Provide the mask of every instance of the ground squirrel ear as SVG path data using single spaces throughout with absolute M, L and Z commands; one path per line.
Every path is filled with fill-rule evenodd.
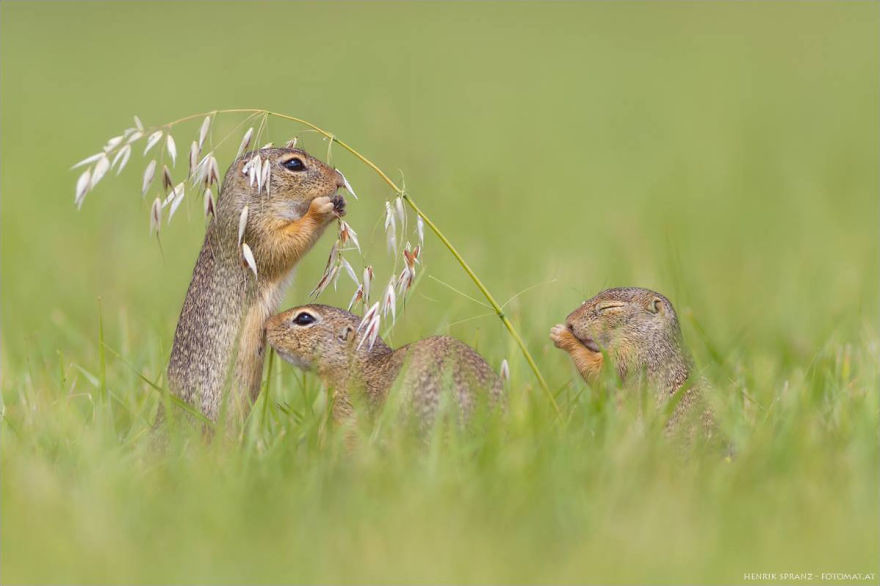
M 650 301 L 648 305 L 648 311 L 652 313 L 659 313 L 663 308 L 663 302 L 661 298 L 657 297 L 653 297 Z
M 342 328 L 339 334 L 339 340 L 345 342 L 349 341 L 352 337 L 354 330 L 354 328 L 350 326 L 346 326 Z

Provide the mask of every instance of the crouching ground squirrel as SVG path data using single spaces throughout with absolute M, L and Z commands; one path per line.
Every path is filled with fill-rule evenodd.
M 231 413 L 245 414 L 259 391 L 264 355 L 264 322 L 277 308 L 295 265 L 313 246 L 331 221 L 344 214 L 345 200 L 337 192 L 346 182 L 340 173 L 299 149 L 265 148 L 242 156 L 228 168 L 193 274 L 176 329 L 167 374 L 171 390 L 184 400 L 197 405 L 207 417 L 215 421 L 222 404 L 227 403 Z M 270 166 L 268 184 L 254 184 L 244 166 L 257 155 Z M 242 243 L 249 245 L 256 267 L 256 276 L 242 254 Z
M 676 312 L 668 299 L 657 292 L 642 288 L 628 287 L 608 289 L 588 300 L 567 316 L 565 323 L 556 325 L 551 329 L 550 336 L 556 346 L 569 354 L 582 377 L 588 382 L 596 381 L 606 359 L 612 362 L 621 381 L 628 377 L 645 375 L 647 384 L 658 392 L 658 400 L 668 399 L 688 381 L 691 369 L 691 362 L 684 344 Z M 671 421 L 675 422 L 699 397 L 695 386 L 683 390 Z
M 464 419 L 484 400 L 489 407 L 497 405 L 502 401 L 502 382 L 480 355 L 467 345 L 449 336 L 430 337 L 393 350 L 379 337 L 370 348 L 356 332 L 362 318 L 336 307 L 312 304 L 293 308 L 270 318 L 266 325 L 268 342 L 282 358 L 300 368 L 316 372 L 332 393 L 334 418 L 343 419 L 351 413 L 351 392 L 363 392 L 372 406 L 383 403 L 391 389 L 397 385 L 404 394 L 407 412 L 413 414 L 422 428 L 429 427 L 436 417 L 443 389 L 449 389 Z

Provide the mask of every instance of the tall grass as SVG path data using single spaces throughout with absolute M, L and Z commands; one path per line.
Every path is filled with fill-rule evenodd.
M 878 18 L 873 4 L 315 4 L 4 4 L 0 5 L 0 146 L 3 416 L 0 425 L 0 551 L 4 583 L 35 582 L 743 582 L 745 573 L 878 573 L 878 252 Z M 471 300 L 480 294 L 429 235 L 424 274 L 389 341 L 395 346 L 434 333 L 452 334 L 475 346 L 494 367 L 510 359 L 509 412 L 478 422 L 478 433 L 455 434 L 424 446 L 385 421 L 363 422 L 354 452 L 327 416 L 326 396 L 315 379 L 276 360 L 268 373 L 270 402 L 258 402 L 242 438 L 219 434 L 209 443 L 187 427 L 173 428 L 164 444 L 149 433 L 175 322 L 202 236 L 201 202 L 188 200 L 163 232 L 161 252 L 149 234 L 149 201 L 138 201 L 138 173 L 98 187 L 80 212 L 74 212 L 69 166 L 136 112 L 148 120 L 167 120 L 184 111 L 255 101 L 317 121 L 365 149 L 398 183 L 398 166 L 420 205 L 449 235 L 522 333 L 564 415 L 560 423 L 492 310 Z M 664 436 L 657 418 L 639 399 L 586 387 L 547 338 L 548 329 L 591 293 L 616 284 L 658 289 L 674 302 L 729 447 L 681 447 Z M 349 205 L 350 218 L 378 218 L 390 190 L 364 169 L 341 165 L 361 198 Z M 328 240 L 303 262 L 284 305 L 302 303 L 323 268 Z M 231 42 L 260 14 L 258 50 Z M 385 248 L 380 223 L 359 233 L 366 252 Z M 322 154 L 327 145 L 311 133 L 301 137 L 307 149 Z M 328 291 L 327 302 L 345 306 L 350 294 Z

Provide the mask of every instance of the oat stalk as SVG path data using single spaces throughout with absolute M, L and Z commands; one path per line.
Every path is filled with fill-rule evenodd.
M 419 220 L 417 225 L 420 241 L 422 237 L 423 222 L 449 251 L 486 299 L 520 349 L 557 416 L 561 415 L 560 409 L 546 381 L 518 332 L 498 302 L 460 253 L 433 221 L 424 213 L 409 194 L 372 161 L 348 144 L 329 132 L 304 119 L 263 109 L 243 108 L 217 110 L 188 115 L 152 129 L 153 133 L 148 140 L 146 151 L 160 141 L 163 135 L 167 133 L 166 148 L 172 158 L 172 166 L 176 157 L 176 149 L 170 135 L 170 129 L 181 123 L 200 118 L 205 118 L 200 134 L 200 143 L 204 141 L 205 129 L 208 119 L 213 119 L 219 114 L 231 114 L 238 113 L 277 118 L 297 123 L 310 129 L 328 140 L 328 147 L 334 143 L 339 145 L 372 170 L 413 210 Z M 86 171 L 77 186 L 77 203 L 80 204 L 85 194 L 87 185 L 97 183 L 94 170 L 90 179 Z M 243 152 L 250 143 L 253 127 L 246 134 L 239 151 Z M 105 169 L 104 159 L 99 159 L 97 168 L 102 176 Z M 242 243 L 242 247 L 246 260 L 250 250 L 246 243 Z M 368 313 L 373 312 L 378 316 L 378 302 L 373 304 Z M 139 119 L 136 119 L 138 138 L 143 134 Z M 145 176 L 143 181 L 146 189 L 153 178 Z M 79 164 L 85 164 L 92 159 L 87 159 Z M 389 289 L 393 292 L 393 286 L 389 283 Z M 256 273 L 255 266 L 250 267 Z

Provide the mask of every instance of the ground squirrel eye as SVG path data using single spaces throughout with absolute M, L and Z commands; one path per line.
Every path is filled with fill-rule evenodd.
M 301 312 L 293 319 L 293 323 L 300 326 L 306 326 L 311 324 L 315 322 L 316 318 L 312 315 L 306 312 Z
M 621 308 L 623 304 L 609 304 L 601 306 L 598 309 L 600 312 L 608 310 L 617 309 Z
M 294 157 L 282 163 L 284 167 L 292 171 L 301 171 L 305 170 L 305 166 L 302 160 L 299 158 Z

